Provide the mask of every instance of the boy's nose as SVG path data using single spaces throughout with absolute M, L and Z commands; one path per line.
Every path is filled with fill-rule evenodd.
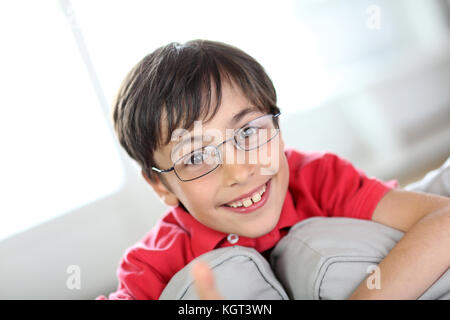
M 257 164 L 253 161 L 249 161 L 249 152 L 247 151 L 236 148 L 232 143 L 227 143 L 224 148 L 223 161 L 222 165 L 224 182 L 226 186 L 232 186 L 236 184 L 245 184 L 251 177 L 255 175 Z
M 247 183 L 256 172 L 255 165 L 247 164 L 223 164 L 223 171 L 224 177 L 223 175 L 224 182 L 226 186 L 233 186 L 237 184 L 243 184 Z

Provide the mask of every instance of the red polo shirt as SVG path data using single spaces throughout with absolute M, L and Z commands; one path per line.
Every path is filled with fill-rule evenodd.
M 397 186 L 397 181 L 383 182 L 366 176 L 361 170 L 355 168 L 347 161 L 331 153 L 319 152 L 301 152 L 290 148 L 285 150 L 289 167 L 289 184 L 278 223 L 272 231 L 258 238 L 239 237 L 237 243 L 230 243 L 227 239 L 228 234 L 214 230 L 201 224 L 180 206 L 169 209 L 153 229 L 138 243 L 126 251 L 118 269 L 119 285 L 117 291 L 109 295 L 109 299 L 158 299 L 163 290 L 173 275 L 195 258 L 213 249 L 235 245 L 251 247 L 264 254 L 268 253 L 288 231 L 291 226 L 307 218 L 317 216 L 340 217 L 349 217 L 370 220 L 377 204 L 387 191 Z M 104 295 L 96 299 L 107 299 Z

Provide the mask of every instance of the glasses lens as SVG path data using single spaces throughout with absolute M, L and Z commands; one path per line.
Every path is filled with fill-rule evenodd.
M 207 174 L 217 168 L 221 162 L 221 156 L 219 150 L 214 146 L 210 145 L 195 150 L 185 155 L 175 162 L 174 167 L 175 172 L 182 181 L 187 181 L 196 179 Z M 235 140 L 239 147 L 248 151 L 258 148 L 272 140 L 279 133 L 279 128 L 272 114 L 263 116 L 252 121 L 236 132 L 235 136 Z
M 277 126 L 274 124 L 273 115 L 267 115 L 256 119 L 250 122 L 245 126 L 238 131 L 235 137 L 236 141 L 241 148 L 248 151 L 249 150 L 255 149 L 265 144 L 272 139 L 277 135 L 279 130 Z
M 196 150 L 184 156 L 175 163 L 174 168 L 176 173 L 180 179 L 185 181 L 194 179 L 206 174 L 213 170 L 217 167 L 220 162 L 220 156 L 215 146 L 207 146 Z

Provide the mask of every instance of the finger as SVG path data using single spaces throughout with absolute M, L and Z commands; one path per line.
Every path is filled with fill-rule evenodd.
M 202 300 L 219 300 L 224 298 L 220 294 L 215 284 L 213 272 L 205 262 L 201 261 L 196 261 L 192 267 L 192 274 L 194 278 L 194 284 L 198 297 Z

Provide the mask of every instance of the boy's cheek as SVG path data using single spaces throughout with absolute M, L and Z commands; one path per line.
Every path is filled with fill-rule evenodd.
M 260 175 L 274 175 L 278 173 L 280 169 L 280 165 L 285 157 L 284 152 L 284 142 L 280 139 L 275 139 L 270 142 L 274 142 L 266 145 L 266 148 L 261 148 L 260 161 Z

